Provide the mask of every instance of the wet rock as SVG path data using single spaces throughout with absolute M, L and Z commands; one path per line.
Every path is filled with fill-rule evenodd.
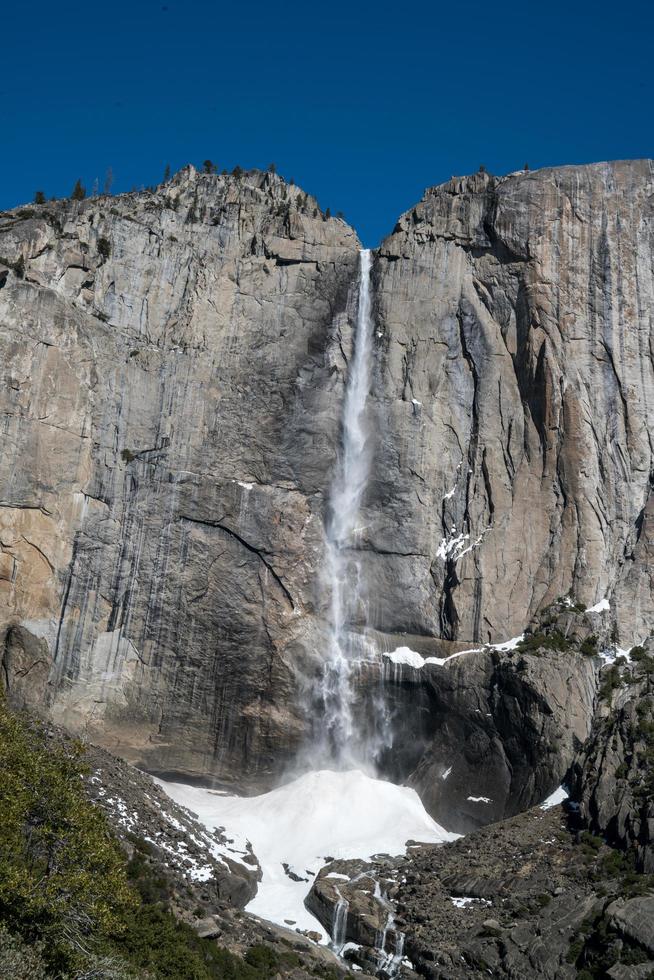
M 625 898 L 621 871 L 615 872 L 611 849 L 596 840 L 590 849 L 569 825 L 562 806 L 544 811 L 538 808 L 472 833 L 458 841 L 440 846 L 424 845 L 395 862 L 337 862 L 321 872 L 321 895 L 329 896 L 329 874 L 342 876 L 331 879 L 348 898 L 348 935 L 366 936 L 366 925 L 351 921 L 367 915 L 366 903 L 356 898 L 356 888 L 364 881 L 392 879 L 397 885 L 391 906 L 395 928 L 403 930 L 403 952 L 411 966 L 400 965 L 399 975 L 414 969 L 421 975 L 439 980 L 480 979 L 484 976 L 572 980 L 586 967 L 599 968 L 610 976 L 630 978 L 629 970 L 647 954 L 653 897 Z M 376 954 L 374 947 L 363 946 L 354 953 L 373 963 Z
M 511 816 L 545 799 L 562 781 L 590 731 L 597 686 L 598 660 L 581 654 L 575 640 L 565 641 L 563 650 L 547 648 L 547 634 L 540 634 L 543 644 L 524 650 L 501 651 L 487 648 L 456 656 L 442 664 L 425 663 L 420 669 L 388 662 L 384 667 L 387 716 L 391 719 L 390 751 L 380 755 L 380 765 L 396 782 L 404 781 L 416 789 L 429 813 L 444 827 L 460 833 Z M 379 687 L 371 682 L 373 697 Z
M 298 671 L 319 642 L 315 584 L 323 549 L 322 510 L 338 443 L 341 396 L 352 338 L 350 288 L 357 278 L 359 240 L 343 221 L 323 218 L 314 200 L 273 174 L 253 172 L 239 176 L 200 175 L 190 166 L 152 192 L 47 203 L 24 218 L 19 210 L 0 215 L 0 253 L 9 272 L 0 295 L 0 349 L 8 380 L 0 396 L 6 425 L 0 483 L 0 641 L 11 672 L 9 693 L 147 769 L 186 777 L 214 774 L 249 787 L 270 786 L 305 735 L 307 725 L 298 696 Z M 21 683 L 27 669 L 34 684 Z

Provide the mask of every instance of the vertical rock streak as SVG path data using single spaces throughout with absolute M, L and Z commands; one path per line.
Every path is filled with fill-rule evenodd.
M 327 524 L 326 578 L 331 597 L 329 645 L 321 680 L 320 697 L 322 704 L 321 756 L 333 764 L 344 766 L 363 761 L 363 755 L 354 725 L 351 674 L 353 662 L 361 650 L 361 639 L 349 628 L 354 624 L 365 625 L 366 617 L 361 565 L 356 556 L 356 547 L 361 535 L 361 505 L 370 470 L 370 454 L 366 421 L 366 403 L 371 381 L 372 347 L 372 324 L 370 288 L 371 252 L 363 249 L 360 254 L 359 288 L 354 350 L 350 363 L 343 411 L 342 434 L 342 450 L 332 487 Z

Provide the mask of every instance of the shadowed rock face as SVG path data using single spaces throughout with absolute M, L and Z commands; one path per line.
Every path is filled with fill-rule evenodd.
M 323 518 L 335 460 L 356 303 L 359 240 L 343 221 L 322 219 L 313 200 L 270 173 L 221 178 L 187 169 L 153 192 L 19 209 L 0 216 L 0 340 L 5 383 L 2 387 L 3 449 L 0 459 L 0 628 L 5 641 L 4 678 L 15 701 L 36 706 L 149 770 L 239 782 L 245 789 L 269 786 L 294 757 L 310 726 L 304 705 L 324 646 L 326 597 L 318 587 L 324 555 Z M 375 377 L 369 408 L 374 447 L 372 476 L 364 504 L 361 560 L 367 589 L 367 621 L 387 650 L 405 633 L 449 649 L 515 636 L 537 612 L 568 591 L 587 604 L 609 595 L 623 645 L 644 637 L 652 625 L 650 485 L 654 394 L 650 348 L 653 290 L 651 233 L 654 184 L 650 162 L 554 169 L 496 179 L 482 173 L 431 189 L 382 245 L 374 261 Z M 590 691 L 585 664 L 570 677 L 571 659 L 553 659 L 534 681 L 537 713 L 566 711 L 560 688 Z M 456 671 L 425 671 L 420 697 L 436 711 L 451 703 Z M 498 667 L 488 655 L 479 660 L 474 686 L 491 690 Z M 512 718 L 492 699 L 486 705 L 494 731 Z M 429 776 L 419 787 L 430 802 Z M 432 733 L 446 724 L 430 715 Z
M 631 663 L 613 667 L 604 674 L 600 702 L 588 740 L 575 760 L 571 775 L 571 789 L 580 804 L 581 815 L 593 830 L 604 836 L 614 845 L 631 851 L 638 869 L 648 874 L 654 874 L 654 650 L 651 640 L 646 647 L 634 652 L 634 658 Z
M 577 752 L 588 735 L 595 694 L 595 668 L 591 661 L 573 650 L 562 653 L 544 650 L 530 654 L 485 651 L 455 659 L 443 667 L 423 668 L 427 676 L 418 680 L 412 668 L 403 668 L 399 688 L 391 687 L 397 721 L 397 732 L 388 760 L 393 775 L 415 788 L 429 813 L 446 828 L 462 833 L 511 816 L 545 799 L 563 780 Z M 392 763 L 407 753 L 407 742 L 415 753 L 413 766 L 398 772 Z M 414 732 L 416 722 L 423 730 Z

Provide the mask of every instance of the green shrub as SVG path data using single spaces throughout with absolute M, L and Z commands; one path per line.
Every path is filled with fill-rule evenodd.
M 603 670 L 599 693 L 601 699 L 608 700 L 614 690 L 620 687 L 622 680 L 620 670 L 617 665 L 613 665 L 604 671 Z
M 125 933 L 116 941 L 116 947 L 133 966 L 148 971 L 161 980 L 259 980 L 261 974 L 228 951 L 220 948 L 212 940 L 199 938 L 192 927 L 175 919 L 171 912 L 159 905 L 145 905 L 131 914 Z
M 16 980 L 47 980 L 46 965 L 43 955 L 43 942 L 37 942 L 28 944 L 19 937 L 10 933 L 2 923 L 0 923 L 0 977 Z
M 547 632 L 539 631 L 525 635 L 516 648 L 522 652 L 535 652 L 541 650 L 546 650 L 565 651 L 570 649 L 571 645 L 565 636 L 557 629 L 553 629 Z
M 593 634 L 584 639 L 580 647 L 580 652 L 586 656 L 592 657 L 597 655 L 597 639 Z
M 55 743 L 42 726 L 12 712 L 0 697 L 0 920 L 0 978 L 10 980 L 70 980 L 74 977 L 98 980 L 268 980 L 283 968 L 301 967 L 300 957 L 290 950 L 281 953 L 267 946 L 252 946 L 243 959 L 199 936 L 191 926 L 176 919 L 167 902 L 173 897 L 169 881 L 156 863 L 157 848 L 132 833 L 127 836 L 135 849 L 129 862 L 107 826 L 105 814 L 85 797 L 81 745 L 67 742 Z M 198 905 L 196 915 L 204 914 Z
M 104 237 L 100 237 L 97 242 L 97 246 L 98 252 L 104 259 L 108 259 L 111 254 L 111 245 L 108 239 Z
M 89 937 L 98 940 L 121 933 L 125 914 L 138 904 L 128 884 L 122 851 L 108 830 L 103 812 L 88 802 L 81 777 L 81 749 L 78 745 L 55 746 L 48 744 L 44 730 L 37 724 L 10 712 L 4 699 L 0 699 L 0 812 L 2 816 L 2 834 L 0 838 L 0 916 L 11 930 L 28 939 L 44 939 L 44 954 L 51 966 L 63 969 L 73 966 L 80 958 L 78 950 L 87 948 Z
M 581 835 L 581 845 L 584 850 L 591 853 L 598 853 L 604 842 L 602 838 L 593 834 L 588 831 L 584 831 Z

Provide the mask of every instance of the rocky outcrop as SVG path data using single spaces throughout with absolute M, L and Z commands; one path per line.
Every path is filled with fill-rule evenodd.
M 648 895 L 625 900 L 618 900 L 608 908 L 607 912 L 618 931 L 627 938 L 637 943 L 645 949 L 650 956 L 654 958 L 654 896 Z
M 397 891 L 396 883 L 393 879 L 401 862 L 389 858 L 377 861 L 374 866 L 361 860 L 335 861 L 325 866 L 314 881 L 305 902 L 306 906 L 319 920 L 329 934 L 333 934 L 336 909 L 339 903 L 346 903 L 347 909 L 343 917 L 341 940 L 379 949 L 383 937 L 389 950 L 393 949 L 397 937 L 392 922 L 392 905 L 387 896 L 388 891 L 392 895 Z
M 188 168 L 153 192 L 21 208 L 0 216 L 0 337 L 5 377 L 2 398 L 4 447 L 0 465 L 0 625 L 5 683 L 14 702 L 40 709 L 150 771 L 213 778 L 254 791 L 273 784 L 311 732 L 310 697 L 325 647 L 324 520 L 335 460 L 356 301 L 359 240 L 343 221 L 324 218 L 313 199 L 273 174 L 205 175 Z M 556 598 L 570 593 L 587 605 L 607 596 L 621 643 L 642 639 L 652 626 L 650 496 L 652 408 L 652 167 L 644 161 L 520 173 L 497 179 L 482 173 L 431 189 L 379 248 L 374 260 L 375 378 L 368 409 L 374 460 L 364 503 L 358 554 L 364 600 L 351 627 L 374 638 L 378 655 L 404 643 L 437 657 L 513 636 Z M 551 789 L 584 735 L 592 689 L 588 660 L 556 651 L 520 659 L 486 652 L 420 670 L 384 671 L 384 698 L 420 739 L 396 741 L 385 771 L 413 781 L 435 814 L 459 808 L 462 828 L 515 812 Z M 453 759 L 461 775 L 439 778 Z M 414 719 L 406 693 L 422 707 Z M 378 658 L 369 673 L 379 681 Z
M 631 663 L 619 662 L 604 671 L 601 692 L 602 696 L 589 739 L 577 757 L 571 775 L 571 786 L 575 799 L 579 800 L 582 816 L 593 829 L 624 849 L 630 849 L 639 870 L 654 874 L 654 660 L 651 643 L 644 648 L 634 649 Z
M 428 190 L 420 203 L 401 218 L 392 235 L 381 244 L 375 265 L 378 373 L 373 395 L 377 434 L 375 475 L 365 513 L 377 628 L 491 643 L 518 634 L 535 613 L 569 592 L 588 606 L 608 596 L 624 646 L 644 640 L 654 624 L 651 584 L 651 489 L 654 394 L 651 335 L 654 288 L 652 233 L 654 174 L 651 160 L 521 172 L 497 179 L 483 172 Z
M 370 928 L 387 914 L 380 902 L 386 902 L 392 910 L 386 950 L 394 948 L 399 935 L 402 954 L 392 966 L 400 976 L 413 977 L 416 973 L 431 980 L 492 977 L 565 979 L 580 976 L 607 976 L 629 980 L 650 975 L 654 967 L 651 920 L 652 896 L 640 894 L 651 886 L 653 880 L 623 878 L 627 868 L 620 855 L 589 834 L 571 826 L 562 806 L 546 810 L 534 809 L 473 833 L 451 844 L 409 847 L 407 858 L 382 858 L 368 863 L 336 861 L 322 870 L 306 902 L 328 929 L 334 920 L 335 901 L 347 899 L 347 958 L 370 970 L 379 965 L 382 933 Z M 641 966 L 646 972 L 630 974 Z
M 368 744 L 377 748 L 376 760 L 381 774 L 397 783 L 408 784 L 418 792 L 426 809 L 441 826 L 463 834 L 483 825 L 510 817 L 544 800 L 560 786 L 591 731 L 602 660 L 597 651 L 610 649 L 608 614 L 584 612 L 566 599 L 552 605 L 530 624 L 523 638 L 504 645 L 479 647 L 447 654 L 452 645 L 416 637 L 407 638 L 416 649 L 401 646 L 358 669 L 355 680 L 358 697 L 355 708 L 360 727 L 366 725 Z

